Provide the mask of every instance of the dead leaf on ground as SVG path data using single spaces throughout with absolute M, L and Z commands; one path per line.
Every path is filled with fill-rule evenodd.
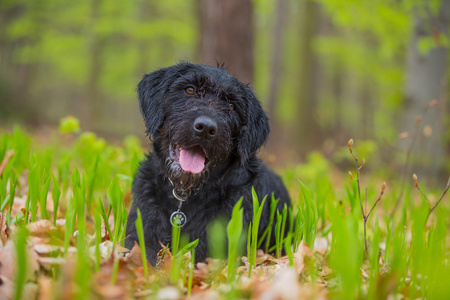
M 294 255 L 295 269 L 298 275 L 300 275 L 303 271 L 304 270 L 306 265 L 305 258 L 311 258 L 313 255 L 313 253 L 309 246 L 303 241 L 302 241 L 299 246 L 297 251 L 296 251 Z
M 57 245 L 43 244 L 37 244 L 33 246 L 34 251 L 41 256 L 45 257 L 46 256 L 54 256 L 60 254 L 61 254 L 61 247 Z
M 221 299 L 220 294 L 216 291 L 211 289 L 207 290 L 197 288 L 195 291 L 193 288 L 192 296 L 188 299 L 195 300 L 214 299 Z
M 331 274 L 333 273 L 332 269 L 326 266 L 323 266 L 321 271 L 318 272 L 318 275 L 322 277 L 326 277 Z
M 7 151 L 1 163 L 0 164 L 0 177 L 2 177 L 4 171 L 11 158 L 13 157 L 15 153 L 13 149 L 11 149 Z
M 264 297 L 268 297 L 265 299 L 300 299 L 300 291 L 301 289 L 297 277 L 296 271 L 290 268 L 286 268 L 282 270 L 275 276 L 273 285 L 269 289 L 265 291 Z
M 95 289 L 95 293 L 102 297 L 106 299 L 127 299 L 127 291 L 124 287 L 115 285 L 106 285 L 102 286 L 97 286 Z
M 114 248 L 114 256 L 116 259 L 121 258 L 125 258 L 128 254 L 129 256 L 130 251 L 129 249 L 122 247 L 120 243 L 116 243 L 116 246 Z
M 3 275 L 0 275 L 0 299 L 12 299 L 14 295 L 14 282 L 10 280 L 10 279 Z
M 55 282 L 52 278 L 45 276 L 41 276 L 38 278 L 38 282 L 39 292 L 38 299 L 55 299 L 56 297 L 55 291 L 56 292 Z
M 11 218 L 13 218 L 20 214 L 24 212 L 22 210 L 25 208 L 26 204 L 26 198 L 20 197 L 16 195 L 14 198 L 13 207 L 12 205 L 11 214 Z
M 49 234 L 52 230 L 56 229 L 53 225 L 49 220 L 41 220 L 34 222 L 30 223 L 26 226 L 32 236 L 45 236 Z
M 111 241 L 108 240 L 99 244 L 99 248 L 100 254 L 103 259 L 108 259 L 110 256 L 112 252 L 113 244 Z M 89 249 L 90 253 L 94 256 L 95 254 L 95 250 L 96 246 L 91 246 Z
M 142 253 L 139 245 L 135 240 L 134 245 L 126 259 L 128 263 L 130 266 L 134 266 L 136 268 L 142 266 L 143 266 L 142 261 Z
M 53 267 L 55 266 L 59 266 L 63 265 L 66 261 L 63 257 L 39 257 L 37 261 L 39 262 L 39 263 L 44 269 L 49 270 Z
M 93 283 L 93 289 L 95 293 L 105 298 L 111 299 L 112 298 L 116 299 L 120 299 L 125 297 L 129 286 L 134 283 L 135 277 L 131 271 L 130 272 L 126 265 L 127 264 L 124 258 L 119 258 L 119 264 L 115 284 L 113 287 L 111 284 L 111 278 L 113 273 L 115 260 L 111 257 L 107 262 L 102 265 L 99 271 L 95 275 Z
M 323 255 L 325 255 L 327 251 L 328 247 L 328 239 L 325 237 L 317 237 L 314 242 L 314 246 L 313 248 L 314 252 L 318 252 Z
M 158 257 L 160 258 L 156 265 L 158 269 L 165 270 L 170 270 L 172 263 L 172 255 L 168 247 L 167 247 L 161 243 L 162 248 L 158 253 Z
M 0 213 L 0 239 L 2 243 L 1 247 L 2 246 L 5 245 L 7 240 L 8 240 L 10 233 L 9 229 L 6 223 L 6 214 Z
M 16 253 L 17 253 L 14 241 L 12 240 L 8 240 L 5 246 L 0 253 L 0 274 L 10 279 L 11 280 L 15 278 L 15 274 L 17 267 L 17 258 Z M 35 273 L 39 270 L 38 257 L 35 251 L 27 247 L 27 280 L 33 280 L 36 278 Z
M 141 267 L 143 267 L 142 258 L 142 253 L 139 244 L 135 241 L 134 245 L 126 259 L 128 266 L 131 269 L 135 269 Z M 154 272 L 154 269 L 152 265 L 146 260 L 147 266 L 147 268 L 149 272 L 150 273 Z
M 157 295 L 156 296 L 157 299 L 172 300 L 180 299 L 181 296 L 180 293 L 176 287 L 172 286 L 168 286 L 159 290 Z

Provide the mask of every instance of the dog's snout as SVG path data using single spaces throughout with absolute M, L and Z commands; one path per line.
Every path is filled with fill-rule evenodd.
M 197 135 L 206 138 L 210 138 L 215 136 L 218 130 L 217 123 L 212 119 L 206 116 L 200 116 L 195 119 L 194 124 L 194 130 Z

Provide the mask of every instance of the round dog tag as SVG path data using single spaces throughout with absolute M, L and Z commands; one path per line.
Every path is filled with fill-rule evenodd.
M 173 227 L 174 226 L 182 227 L 186 224 L 187 220 L 187 219 L 184 213 L 180 211 L 175 211 L 170 217 L 170 221 Z

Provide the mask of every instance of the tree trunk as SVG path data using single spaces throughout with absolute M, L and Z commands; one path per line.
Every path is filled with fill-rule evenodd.
M 284 21 L 286 18 L 286 0 L 278 0 L 277 3 L 276 22 L 273 33 L 273 38 L 272 42 L 273 48 L 271 68 L 270 77 L 271 75 L 268 102 L 267 110 L 269 118 L 273 127 L 276 123 L 275 119 L 278 94 L 281 69 L 281 59 L 283 51 L 283 40 L 282 38 L 284 30 Z
M 87 128 L 101 127 L 101 124 L 104 120 L 104 116 L 103 111 L 106 109 L 101 96 L 100 81 L 103 66 L 102 59 L 103 46 L 102 37 L 97 34 L 96 33 L 95 27 L 100 18 L 101 0 L 91 0 L 91 21 L 89 45 L 89 68 L 86 85 L 86 97 L 82 97 L 81 102 L 81 113 Z
M 218 64 L 228 67 L 229 72 L 235 75 L 242 81 L 250 84 L 253 80 L 253 6 L 251 0 L 199 0 L 200 18 L 200 33 L 201 39 L 200 44 L 201 62 L 207 64 L 214 66 Z
M 450 11 L 450 0 L 444 0 L 437 15 L 430 15 L 427 9 L 419 8 L 414 12 L 413 33 L 407 57 L 404 112 L 401 124 L 406 131 L 413 132 L 416 116 L 420 115 L 432 100 L 439 100 L 438 107 L 429 109 L 427 113 L 421 121 L 419 134 L 413 152 L 413 172 L 426 176 L 429 181 L 435 179 L 443 169 L 445 165 L 444 155 L 445 151 L 443 115 L 446 104 L 444 100 L 447 59 L 449 49 L 440 44 L 440 37 L 448 34 Z M 426 53 L 421 53 L 419 49 L 420 39 L 433 36 L 436 46 Z
M 317 108 L 319 99 L 320 83 L 322 79 L 321 67 L 315 54 L 312 45 L 314 38 L 319 33 L 321 18 L 319 3 L 309 0 L 304 2 L 303 19 L 302 27 L 300 31 L 302 52 L 302 57 L 300 61 L 301 78 L 298 87 L 298 99 L 299 103 L 297 107 L 297 117 L 294 123 L 292 137 L 297 144 L 296 147 L 301 155 L 303 155 L 314 149 L 318 149 L 321 145 L 322 135 L 320 127 L 317 118 Z

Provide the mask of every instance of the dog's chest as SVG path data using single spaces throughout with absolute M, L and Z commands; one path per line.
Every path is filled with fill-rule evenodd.
M 202 191 L 192 196 L 188 197 L 186 201 L 182 202 L 180 208 L 180 202 L 173 196 L 172 192 L 159 195 L 159 199 L 157 201 L 164 209 L 164 213 L 158 216 L 162 218 L 161 223 L 167 223 L 172 215 L 177 212 L 182 212 L 186 219 L 183 227 L 183 231 L 198 231 L 202 229 L 206 230 L 208 223 L 219 216 L 224 214 L 224 209 L 223 205 L 226 200 L 227 196 L 222 194 L 220 190 L 216 189 L 209 189 L 206 191 Z

